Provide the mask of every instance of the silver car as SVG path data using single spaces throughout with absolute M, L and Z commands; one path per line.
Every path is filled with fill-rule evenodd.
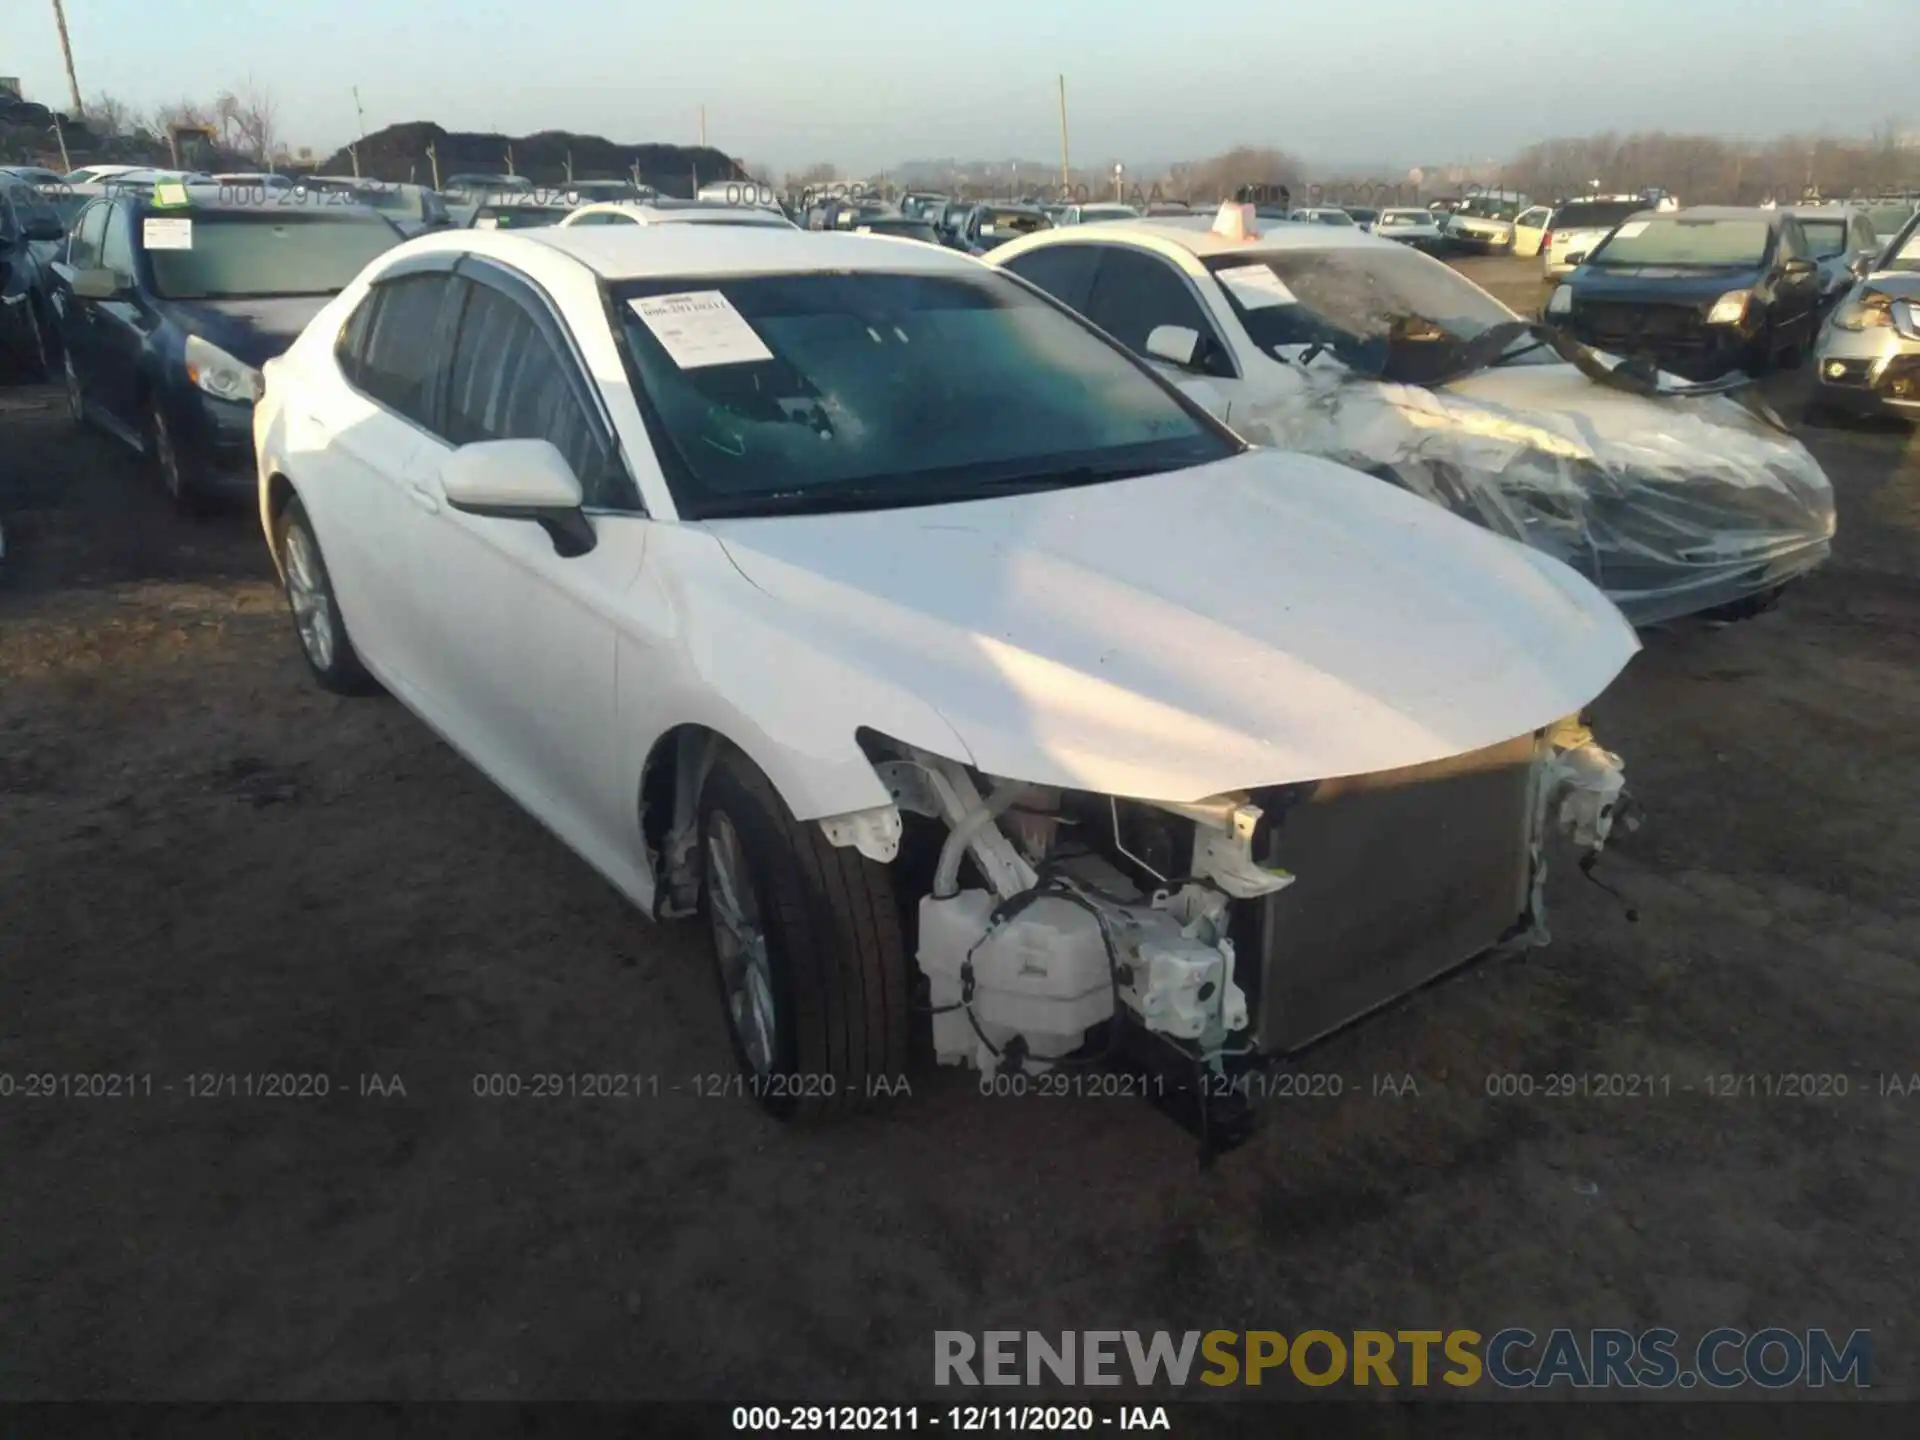
M 1820 271 L 1820 303 L 1824 307 L 1839 301 L 1858 280 L 1864 277 L 1883 248 L 1864 209 L 1847 203 L 1792 207 L 1790 211 L 1799 221 Z
M 1920 419 L 1920 213 L 1914 214 L 1894 236 L 1863 279 L 1857 281 L 1821 327 L 1814 354 L 1815 390 L 1812 409 L 1868 414 L 1894 414 L 1910 420 Z

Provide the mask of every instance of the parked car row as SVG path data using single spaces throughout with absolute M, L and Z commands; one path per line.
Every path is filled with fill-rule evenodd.
M 1432 256 L 1425 212 L 1295 218 L 1046 211 L 1016 202 L 839 208 L 812 234 L 765 206 L 626 197 L 574 205 L 488 193 L 463 225 L 383 207 L 339 178 L 338 202 L 264 205 L 220 183 L 103 189 L 44 247 L 52 338 L 73 416 L 140 451 L 183 511 L 217 494 L 250 495 L 286 593 L 295 637 L 318 683 L 346 693 L 384 685 L 649 914 L 704 916 L 736 1059 L 763 1105 L 784 1116 L 828 1108 L 905 1067 L 916 1006 L 931 1011 L 938 1060 L 1010 1072 L 1117 1059 L 1167 1075 L 1185 1120 L 1230 1141 L 1248 1116 L 1211 1077 L 1289 1052 L 1493 946 L 1541 938 L 1541 870 L 1555 825 L 1591 855 L 1624 811 L 1623 767 L 1577 719 L 1637 648 L 1633 627 L 1759 609 L 1826 558 L 1834 531 L 1831 487 L 1806 449 L 1739 402 L 1622 376 L 1567 334 L 1522 318 Z M 1569 285 L 1680 221 L 1693 254 L 1741 249 L 1685 210 L 1606 234 Z M 1907 338 L 1914 322 L 1906 271 L 1871 275 L 1848 334 Z M 1329 866 L 1327 854 L 1418 853 L 1431 864 Z M 1716 260 L 1705 283 L 1765 287 Z M 1769 234 L 1801 233 L 1801 218 L 1777 211 Z

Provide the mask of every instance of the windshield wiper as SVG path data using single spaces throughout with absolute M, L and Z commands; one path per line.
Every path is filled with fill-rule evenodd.
M 913 482 L 909 476 L 884 483 L 861 482 L 827 485 L 706 499 L 698 505 L 698 518 L 743 518 L 930 506 L 1074 487 L 1157 474 L 1181 466 L 1160 464 L 1121 466 L 1085 465 L 992 478 Z

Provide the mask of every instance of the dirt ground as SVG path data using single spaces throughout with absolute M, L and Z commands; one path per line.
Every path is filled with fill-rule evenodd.
M 1624 757 L 1647 820 L 1600 868 L 1638 913 L 1566 871 L 1549 886 L 1554 944 L 1521 960 L 1484 963 L 1312 1051 L 1299 1068 L 1343 1077 L 1341 1098 L 1270 1103 L 1258 1138 L 1202 1174 L 1191 1139 L 1139 1100 L 984 1099 L 964 1074 L 930 1076 L 883 1115 L 823 1133 L 780 1129 L 740 1100 L 693 1093 L 728 1057 L 700 931 L 652 925 L 389 699 L 339 701 L 309 683 L 251 517 L 174 520 L 133 458 L 69 426 L 54 389 L 0 390 L 0 903 L 0 1149 L 0 1398 L 678 1398 L 896 1401 L 930 1394 L 934 1329 L 1671 1326 L 1690 1337 L 1712 1326 L 1871 1329 L 1878 1382 L 1909 1395 L 1916 1377 L 1920 1098 L 1881 1093 L 1920 1066 L 1920 449 L 1897 426 L 1804 430 L 1839 489 L 1840 531 L 1833 563 L 1756 621 L 1660 632 L 1596 708 L 1599 735 Z M 660 1076 L 646 1099 L 513 1100 L 475 1095 L 475 1076 L 555 1072 Z M 1568 1073 L 1667 1076 L 1668 1094 L 1637 1098 L 1488 1098 L 1489 1076 Z M 206 1076 L 326 1075 L 324 1099 L 195 1094 Z M 134 1096 L 25 1098 L 28 1075 L 131 1074 Z M 1846 1076 L 1846 1097 L 1769 1097 L 1769 1075 Z M 1532 307 L 1531 266 L 1485 261 L 1466 268 Z M 1716 1074 L 1755 1075 L 1755 1094 L 1709 1095 Z M 1410 1077 L 1418 1092 L 1376 1097 L 1373 1076 Z

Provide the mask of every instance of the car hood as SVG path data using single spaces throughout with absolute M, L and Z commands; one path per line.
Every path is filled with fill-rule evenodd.
M 1635 302 L 1709 305 L 1728 291 L 1752 287 L 1760 283 L 1764 273 L 1759 266 L 1719 270 L 1705 270 L 1668 266 L 1633 266 L 1614 269 L 1583 265 L 1571 279 L 1576 300 L 1627 303 Z
M 182 329 L 215 344 L 244 363 L 258 368 L 267 360 L 282 354 L 333 295 L 221 300 L 172 300 L 163 303 Z
M 808 641 L 923 698 L 955 731 L 980 769 L 1023 781 L 1182 802 L 1232 790 L 1409 766 L 1481 748 L 1546 725 L 1585 706 L 1614 678 L 1639 644 L 1615 608 L 1570 570 L 1411 497 L 1315 458 L 1255 451 L 1212 465 L 1125 481 L 935 507 L 707 523 L 740 570 Z
M 1561 559 L 1600 586 L 1635 624 L 1649 624 L 1733 602 L 1810 568 L 1826 557 L 1834 527 L 1834 494 L 1823 470 L 1804 446 L 1728 396 L 1654 399 L 1598 385 L 1568 363 L 1489 368 L 1434 389 L 1376 381 L 1332 368 L 1285 373 L 1269 399 L 1232 409 L 1228 423 L 1253 440 L 1327 457 L 1391 481 L 1463 516 Z

